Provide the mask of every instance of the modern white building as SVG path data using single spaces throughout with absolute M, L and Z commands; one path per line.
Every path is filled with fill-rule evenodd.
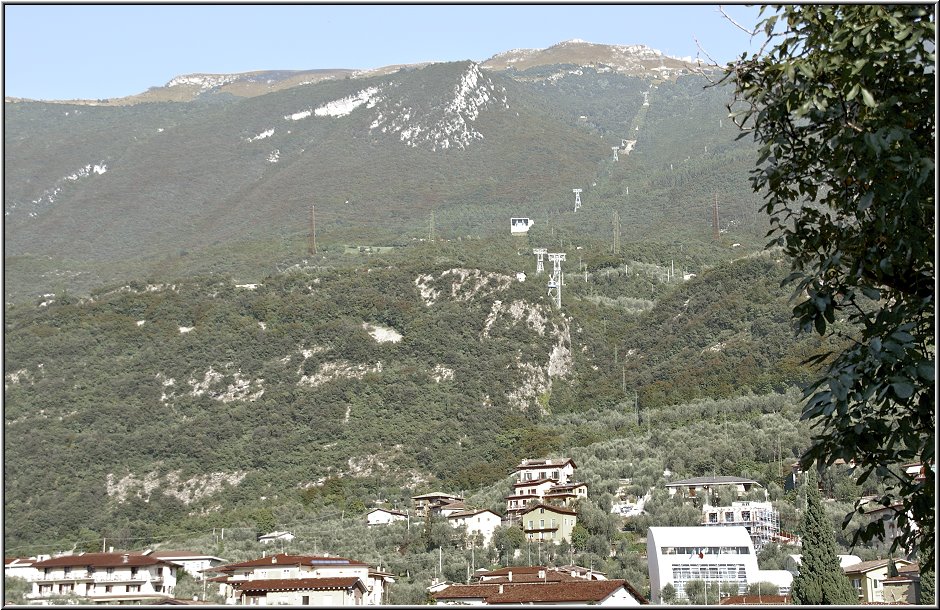
M 669 584 L 675 588 L 678 600 L 682 601 L 685 597 L 685 584 L 693 580 L 705 581 L 707 587 L 719 587 L 721 583 L 732 582 L 737 583 L 741 594 L 745 593 L 749 584 L 760 582 L 769 582 L 777 585 L 781 594 L 788 594 L 794 576 L 786 570 L 760 570 L 751 538 L 746 528 L 742 526 L 720 527 L 650 527 L 647 536 L 647 549 L 652 603 L 661 603 L 662 588 Z

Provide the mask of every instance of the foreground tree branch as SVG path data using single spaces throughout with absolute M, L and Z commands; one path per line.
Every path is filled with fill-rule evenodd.
M 792 310 L 798 331 L 851 337 L 820 377 L 806 389 L 803 418 L 814 423 L 814 437 L 801 462 L 804 467 L 829 465 L 840 458 L 855 464 L 863 481 L 873 474 L 883 480 L 887 491 L 870 506 L 860 505 L 845 520 L 861 519 L 855 542 L 884 536 L 884 523 L 864 516 L 871 506 L 892 508 L 902 533 L 891 549 L 919 550 L 923 566 L 933 564 L 935 527 L 935 397 L 934 293 L 935 7 L 923 5 L 793 5 L 776 7 L 761 24 L 768 40 L 761 52 L 728 64 L 723 81 L 732 81 L 737 91 L 728 109 L 761 146 L 757 166 L 752 173 L 752 188 L 764 196 L 763 210 L 771 217 L 770 245 L 781 246 L 792 262 L 792 272 L 783 283 L 793 283 L 801 299 Z M 926 465 L 926 477 L 910 477 L 902 467 L 913 461 Z

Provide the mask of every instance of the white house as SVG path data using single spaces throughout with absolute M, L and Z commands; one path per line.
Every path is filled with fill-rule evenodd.
M 211 580 L 220 583 L 220 593 L 228 604 L 267 605 L 277 604 L 300 605 L 379 605 L 385 602 L 385 592 L 388 585 L 394 582 L 393 574 L 372 567 L 365 563 L 342 557 L 277 554 L 252 560 L 220 566 L 212 570 L 223 575 Z
M 293 540 L 295 536 L 291 532 L 285 531 L 276 531 L 258 537 L 257 541 L 263 544 L 268 544 L 277 541 L 282 541 L 289 542 Z
M 510 519 L 515 518 L 532 504 L 543 501 L 563 506 L 569 506 L 574 500 L 587 496 L 587 484 L 571 480 L 577 466 L 571 458 L 552 459 L 524 460 L 516 468 L 515 481 L 513 485 L 513 492 L 505 497 L 507 514 Z
M 202 580 L 205 576 L 204 572 L 214 567 L 224 564 L 227 561 L 219 557 L 187 551 L 159 550 L 160 551 L 145 552 L 143 554 L 179 565 L 185 571 L 198 580 Z
M 770 582 L 778 586 L 780 595 L 788 594 L 794 576 L 786 570 L 759 570 L 753 544 L 747 529 L 742 526 L 722 527 L 650 527 L 647 536 L 647 546 L 652 604 L 661 603 L 662 588 L 671 583 L 680 601 L 685 598 L 685 584 L 691 580 L 702 580 L 709 586 L 719 587 L 721 583 L 730 582 L 738 584 L 740 594 L 744 594 L 749 584 L 760 582 Z
M 452 527 L 465 527 L 468 536 L 477 535 L 481 535 L 483 546 L 488 546 L 492 539 L 495 529 L 501 525 L 502 517 L 493 511 L 486 509 L 479 510 L 466 510 L 462 512 L 453 513 L 448 516 L 448 521 Z
M 366 522 L 368 526 L 381 525 L 387 525 L 396 521 L 402 521 L 407 519 L 407 513 L 392 509 L 376 508 L 369 511 L 366 515 Z
M 144 602 L 172 598 L 177 578 L 178 565 L 158 558 L 137 553 L 84 553 L 76 555 L 65 555 L 35 562 L 34 567 L 38 571 L 31 582 L 32 590 L 26 598 L 40 602 L 63 596 L 73 596 L 90 600 L 96 603 L 123 602 Z
M 5 558 L 4 573 L 5 577 L 11 577 L 20 578 L 29 581 L 34 580 L 34 576 L 38 573 L 34 565 L 38 561 L 42 559 L 48 559 L 48 556 L 41 556 L 28 558 L 20 557 L 9 557 Z

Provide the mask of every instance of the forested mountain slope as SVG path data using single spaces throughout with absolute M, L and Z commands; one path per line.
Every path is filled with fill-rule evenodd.
M 663 285 L 663 295 L 643 313 L 619 306 L 612 293 L 641 303 L 634 274 L 595 270 L 583 281 L 570 277 L 562 311 L 553 308 L 541 277 L 532 274 L 533 258 L 518 256 L 519 242 L 506 239 L 466 245 L 477 257 L 466 257 L 452 244 L 430 244 L 374 257 L 355 255 L 360 264 L 348 270 L 306 268 L 272 275 L 257 284 L 241 284 L 217 275 L 165 284 L 132 283 L 101 290 L 87 298 L 61 297 L 45 304 L 6 308 L 5 487 L 7 536 L 17 542 L 58 539 L 85 526 L 96 531 L 125 516 L 145 528 L 197 527 L 206 522 L 236 522 L 271 497 L 287 498 L 339 476 L 361 502 L 425 487 L 471 490 L 501 479 L 520 459 L 601 439 L 550 423 L 555 414 L 633 407 L 620 384 L 639 391 L 644 411 L 684 400 L 785 388 L 804 373 L 793 360 L 816 345 L 790 342 L 786 294 L 775 286 L 783 266 L 765 257 L 726 263 L 685 284 Z M 519 282 L 513 265 L 529 269 L 529 280 Z M 485 258 L 503 263 L 481 266 Z

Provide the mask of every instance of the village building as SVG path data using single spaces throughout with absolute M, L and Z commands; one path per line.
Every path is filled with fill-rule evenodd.
M 866 561 L 843 567 L 843 571 L 849 579 L 859 596 L 859 603 L 865 604 L 876 603 L 883 603 L 896 600 L 885 599 L 885 581 L 888 580 L 889 559 L 877 559 L 879 560 Z M 906 569 L 905 574 L 909 580 L 913 580 L 909 567 L 914 563 L 903 559 L 893 559 L 900 575 L 902 567 Z M 909 587 L 915 591 L 904 590 L 904 596 L 915 596 L 919 587 Z M 900 587 L 890 589 L 893 595 L 901 594 Z M 889 588 L 893 586 L 893 583 L 889 583 Z
M 450 585 L 430 594 L 437 605 L 576 605 L 636 606 L 650 603 L 634 587 L 624 580 L 594 580 L 575 577 L 542 567 L 536 567 L 534 573 L 528 568 L 516 567 L 508 570 L 505 576 L 492 578 L 465 585 Z
M 516 468 L 515 479 L 512 493 L 504 498 L 507 503 L 507 518 L 512 521 L 531 505 L 541 502 L 570 507 L 577 499 L 587 497 L 587 487 L 585 483 L 573 481 L 573 474 L 577 467 L 573 460 L 569 458 L 553 459 L 523 460 Z
M 156 557 L 135 553 L 108 552 L 104 553 L 82 553 L 74 555 L 63 555 L 35 562 L 36 573 L 29 581 L 33 590 L 26 595 L 29 600 L 40 603 L 70 597 L 85 599 L 95 603 L 145 603 L 173 597 L 179 565 Z
M 20 578 L 27 581 L 34 580 L 34 576 L 37 574 L 37 570 L 33 565 L 41 559 L 34 557 L 5 557 L 4 572 L 5 577 Z M 41 558 L 44 559 L 48 558 L 48 555 Z
M 456 495 L 442 492 L 432 492 L 425 494 L 412 496 L 413 506 L 413 513 L 416 517 L 423 518 L 429 514 L 438 514 L 441 508 L 446 505 L 456 502 L 462 502 L 464 498 Z
M 152 551 L 147 550 L 143 554 L 179 565 L 183 570 L 192 576 L 197 580 L 202 580 L 205 576 L 204 572 L 216 566 L 226 563 L 226 560 L 215 556 L 187 551 L 164 550 Z
M 730 489 L 738 496 L 748 493 L 753 489 L 764 488 L 756 481 L 742 477 L 726 476 L 714 476 L 712 477 L 699 477 L 672 482 L 665 485 L 671 496 L 679 493 L 690 498 L 700 498 L 704 497 L 706 501 L 713 495 L 717 494 L 722 489 Z
M 366 513 L 366 522 L 368 526 L 383 525 L 387 525 L 394 522 L 407 520 L 408 516 L 405 512 L 391 509 L 375 508 Z
M 496 528 L 502 524 L 502 517 L 493 511 L 486 509 L 478 510 L 466 510 L 447 515 L 448 521 L 454 528 L 465 527 L 468 540 L 468 546 L 474 545 L 474 539 L 479 538 L 482 546 L 489 546 Z
M 291 542 L 295 537 L 291 532 L 285 531 L 276 531 L 262 535 L 257 538 L 258 542 L 265 544 L 269 544 L 280 541 L 285 542 Z
M 538 503 L 528 508 L 521 513 L 519 519 L 524 533 L 527 540 L 541 542 L 548 542 L 559 544 L 563 541 L 571 542 L 571 534 L 577 522 L 577 513 L 573 510 L 542 503 Z
M 211 571 L 222 575 L 211 580 L 219 584 L 219 592 L 228 604 L 267 605 L 378 605 L 385 603 L 387 588 L 395 580 L 390 573 L 372 567 L 365 563 L 341 557 L 277 554 L 252 560 L 215 567 Z

